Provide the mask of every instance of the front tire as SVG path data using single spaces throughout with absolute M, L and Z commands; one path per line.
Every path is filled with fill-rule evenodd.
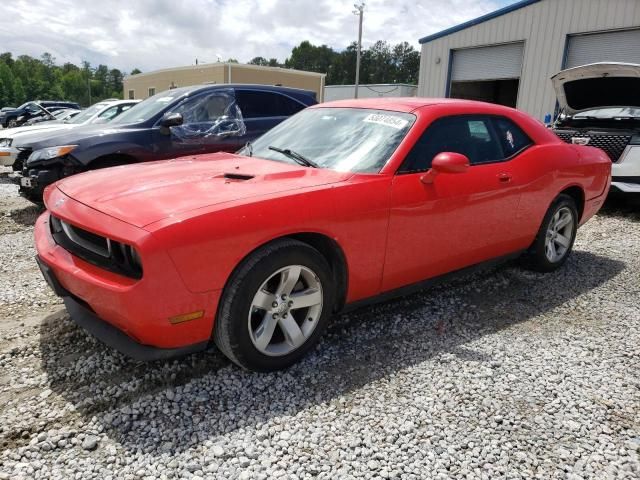
M 547 212 L 535 240 L 524 257 L 525 266 L 530 269 L 541 272 L 550 272 L 559 268 L 564 264 L 571 252 L 576 236 L 579 219 L 575 200 L 567 194 L 560 194 L 554 201 Z
M 335 295 L 330 267 L 326 260 L 317 250 L 305 243 L 285 238 L 269 244 L 257 250 L 244 260 L 232 275 L 224 290 L 212 337 L 220 350 L 232 361 L 243 368 L 255 371 L 272 371 L 285 368 L 295 363 L 315 345 L 324 330 L 333 310 Z

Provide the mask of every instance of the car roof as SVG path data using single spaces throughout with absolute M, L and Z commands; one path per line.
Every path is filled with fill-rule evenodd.
M 229 83 L 227 84 L 204 84 L 189 86 L 179 87 L 170 91 L 176 91 L 182 94 L 189 94 L 197 91 L 211 89 L 213 90 L 218 89 L 237 88 L 251 90 L 257 90 L 278 92 L 301 93 L 315 95 L 315 91 L 277 85 Z
M 331 101 L 316 105 L 312 108 L 338 107 L 341 108 L 357 108 L 374 109 L 404 112 L 408 113 L 424 107 L 443 104 L 470 107 L 477 106 L 503 108 L 508 109 L 508 107 L 502 107 L 499 105 L 476 101 L 468 100 L 445 98 L 402 97 L 385 97 L 383 98 L 375 98 L 353 99 Z

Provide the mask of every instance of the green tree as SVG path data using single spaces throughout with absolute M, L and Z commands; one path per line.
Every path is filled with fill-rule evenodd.
M 0 98 L 0 106 L 7 106 L 12 105 L 17 106 L 15 97 L 14 92 L 14 85 L 15 79 L 13 73 L 9 67 L 5 63 L 0 63 L 0 81 L 3 87 L 2 91 L 2 95 Z
M 142 73 L 142 71 L 137 68 L 135 68 L 131 71 L 130 75 L 136 75 Z
M 14 103 L 17 106 L 27 101 L 24 88 L 20 79 L 21 78 L 15 78 L 13 86 Z
M 266 58 L 259 56 L 257 57 L 255 57 L 249 61 L 249 64 L 253 65 L 266 66 L 270 63 L 268 61 Z

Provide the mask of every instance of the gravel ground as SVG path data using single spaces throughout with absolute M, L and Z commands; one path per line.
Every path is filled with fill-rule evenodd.
M 32 223 L 39 210 L 17 197 L 15 187 L 6 182 L 7 169 L 0 174 L 0 479 L 132 479 L 403 478 L 640 479 L 640 202 L 613 201 L 579 232 L 576 250 L 564 268 L 547 276 L 525 272 L 513 263 L 407 297 L 337 317 L 317 349 L 297 366 L 278 374 L 251 374 L 234 367 L 214 349 L 173 362 L 146 364 L 133 362 L 97 343 L 69 320 L 59 301 L 49 292 L 33 261 Z

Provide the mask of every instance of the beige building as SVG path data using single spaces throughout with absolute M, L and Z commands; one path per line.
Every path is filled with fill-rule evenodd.
M 441 32 L 422 38 L 418 95 L 426 97 L 452 97 L 487 101 L 516 107 L 529 113 L 541 120 L 556 113 L 556 95 L 549 77 L 563 69 L 597 62 L 623 62 L 640 64 L 640 0 L 523 0 L 505 8 Z
M 278 85 L 314 91 L 319 102 L 323 101 L 325 74 L 290 69 L 231 63 L 214 63 L 164 69 L 125 77 L 124 82 L 124 99 L 144 99 L 168 89 L 201 84 L 255 84 Z

